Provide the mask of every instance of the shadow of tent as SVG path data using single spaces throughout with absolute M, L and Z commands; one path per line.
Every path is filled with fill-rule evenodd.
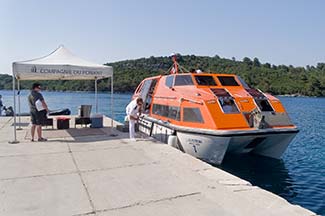
M 129 133 L 122 133 L 116 130 L 109 127 L 105 127 L 103 128 L 76 128 L 68 129 L 67 132 L 73 140 L 66 140 L 67 143 L 69 143 L 73 144 L 75 142 L 79 142 L 77 143 L 84 142 L 92 142 L 110 140 L 119 140 L 119 142 L 124 142 L 120 139 L 126 139 L 129 137 Z
M 16 123 L 16 124 L 16 126 L 21 127 L 28 127 L 30 123 Z M 15 124 L 13 123 L 12 122 L 11 126 L 14 126 Z
M 56 138 L 55 139 L 63 138 L 61 139 L 68 138 L 72 138 L 74 139 L 70 141 L 74 143 L 74 140 L 86 140 L 95 141 L 108 140 L 113 138 L 118 139 L 120 139 L 128 136 L 128 134 L 124 134 L 120 133 L 109 127 L 105 128 L 73 128 L 61 130 L 53 129 L 44 129 L 43 132 L 43 136 L 50 139 Z M 30 139 L 31 137 L 30 130 L 26 131 L 25 139 Z M 70 140 L 65 140 L 68 141 Z
M 69 135 L 69 136 L 73 137 L 88 136 L 92 136 L 96 135 L 98 136 L 102 135 L 106 135 L 105 131 L 104 131 L 99 128 L 69 128 L 71 129 L 66 129 L 66 131 Z

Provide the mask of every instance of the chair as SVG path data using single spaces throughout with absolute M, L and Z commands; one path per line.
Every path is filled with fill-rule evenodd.
M 87 125 L 91 123 L 90 115 L 92 107 L 92 105 L 81 105 L 79 108 L 79 113 L 78 117 L 75 118 L 75 129 L 78 123 L 79 124 L 83 125 L 87 127 Z
M 53 118 L 46 118 L 43 123 L 42 126 L 45 126 L 47 129 L 47 126 L 52 126 L 52 130 L 54 128 L 53 123 Z

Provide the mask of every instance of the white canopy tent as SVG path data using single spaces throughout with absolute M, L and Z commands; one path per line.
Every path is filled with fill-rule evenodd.
M 96 112 L 98 112 L 97 84 L 97 80 L 107 78 L 111 78 L 111 109 L 112 121 L 111 123 L 113 127 L 113 68 L 110 66 L 106 66 L 90 62 L 80 58 L 74 55 L 67 49 L 62 45 L 54 51 L 48 55 L 43 57 L 27 61 L 13 62 L 13 80 L 14 112 L 14 138 L 13 143 L 17 143 L 16 132 L 16 85 L 15 81 L 17 78 L 18 84 L 18 92 L 20 89 L 20 80 L 95 80 L 95 92 L 96 108 Z M 20 93 L 18 96 L 18 108 L 20 114 Z M 19 118 L 19 124 L 20 122 L 20 116 Z

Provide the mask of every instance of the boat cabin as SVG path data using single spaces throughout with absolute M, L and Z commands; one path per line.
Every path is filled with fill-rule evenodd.
M 269 121 L 267 127 L 278 127 L 292 125 L 283 107 L 279 100 L 271 95 L 250 87 L 238 76 L 231 74 L 187 73 L 177 73 L 168 75 L 151 77 L 143 80 L 137 88 L 133 97 L 142 97 L 144 101 L 144 105 L 143 110 L 148 116 L 180 126 L 210 129 L 249 129 L 255 127 L 252 117 L 252 113 L 263 113 L 264 119 Z M 278 114 L 279 118 L 275 118 Z

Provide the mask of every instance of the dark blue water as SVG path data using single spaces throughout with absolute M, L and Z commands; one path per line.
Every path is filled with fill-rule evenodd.
M 250 155 L 230 155 L 225 158 L 221 168 L 233 174 L 249 181 L 253 184 L 279 195 L 294 204 L 300 205 L 321 215 L 325 215 L 325 98 L 294 98 L 280 97 L 281 100 L 294 123 L 299 127 L 300 131 L 288 148 L 281 160 L 277 160 L 268 158 Z M 90 104 L 95 105 L 94 93 L 63 92 L 44 92 L 43 94 L 46 99 L 50 109 L 70 108 L 73 114 L 76 114 L 78 106 L 82 104 Z M 114 118 L 119 121 L 124 120 L 125 107 L 130 100 L 131 94 L 114 94 Z M 111 116 L 110 107 L 110 95 L 101 93 L 98 95 L 99 101 L 99 112 Z M 0 91 L 3 96 L 3 101 L 5 105 L 12 105 L 12 91 Z M 27 101 L 27 91 L 22 91 L 21 96 L 21 112 L 28 112 Z

